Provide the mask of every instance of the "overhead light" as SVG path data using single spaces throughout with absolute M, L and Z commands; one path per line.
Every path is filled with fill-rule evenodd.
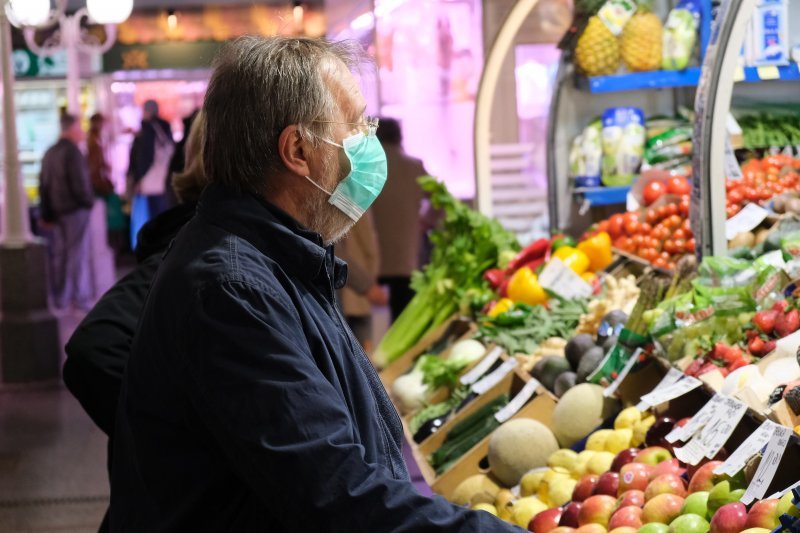
M 167 24 L 170 30 L 176 29 L 178 24 L 178 18 L 176 14 L 174 9 L 169 9 L 167 12 L 168 16 L 167 17 Z
M 118 24 L 124 22 L 131 14 L 133 7 L 133 0 L 87 0 L 87 9 L 92 21 L 99 24 Z
M 6 12 L 9 20 L 13 25 L 18 27 L 27 26 L 39 26 L 45 23 L 49 17 L 50 13 L 50 0 L 7 0 L 6 7 Z
M 299 1 L 293 1 L 293 15 L 294 23 L 296 27 L 302 27 L 303 20 L 304 16 L 304 9 L 302 5 Z

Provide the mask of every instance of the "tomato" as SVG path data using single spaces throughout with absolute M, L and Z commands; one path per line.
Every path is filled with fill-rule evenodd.
M 615 214 L 610 217 L 609 222 L 609 226 L 608 230 L 610 235 L 612 239 L 616 239 L 623 235 L 624 227 L 624 220 L 622 214 Z
M 686 201 L 682 201 L 679 205 L 679 214 L 684 217 L 687 217 L 689 213 L 690 209 L 690 205 L 688 200 Z
M 647 235 L 651 233 L 653 229 L 652 225 L 646 222 L 640 224 L 640 234 Z
M 683 222 L 683 220 L 679 215 L 675 214 L 669 217 L 664 223 L 665 227 L 672 229 L 672 230 L 680 228 Z
M 670 236 L 670 230 L 663 225 L 659 225 L 652 231 L 652 236 L 659 241 L 662 241 L 666 239 Z
M 678 228 L 678 229 L 674 231 L 672 237 L 677 240 L 680 239 L 686 240 L 686 233 L 684 229 L 682 228 Z
M 638 248 L 642 246 L 643 241 L 644 237 L 642 235 L 638 234 L 631 237 L 631 242 L 632 246 L 638 249 Z
M 736 188 L 730 191 L 727 195 L 727 200 L 733 204 L 741 204 L 744 200 L 744 195 L 741 189 Z
M 736 204 L 735 204 L 726 208 L 726 214 L 727 218 L 731 218 L 732 217 L 740 211 L 741 209 L 740 205 Z
M 675 250 L 672 254 L 682 254 L 685 252 L 686 244 L 686 240 L 684 239 L 678 238 L 674 238 L 674 242 Z
M 643 191 L 643 197 L 645 205 L 648 206 L 652 204 L 656 201 L 663 195 L 667 193 L 668 189 L 664 182 L 658 181 L 653 181 L 646 185 Z
M 754 187 L 748 187 L 743 191 L 746 200 L 753 202 L 758 201 L 760 197 L 759 190 Z
M 678 176 L 676 176 L 669 179 L 667 185 L 668 193 L 676 195 L 681 196 L 690 194 L 691 190 L 691 186 L 686 178 Z
M 640 230 L 641 223 L 636 220 L 629 220 L 625 222 L 624 227 L 625 233 L 629 236 L 633 236 L 639 234 Z
M 676 253 L 677 248 L 676 247 L 676 242 L 672 239 L 667 239 L 664 243 L 664 244 L 663 248 L 665 252 L 671 255 L 675 253 Z
M 682 229 L 688 233 L 691 233 L 691 224 L 689 218 L 685 219 L 682 225 Z
M 609 224 L 610 225 L 608 220 L 604 220 L 599 223 L 597 228 L 599 232 L 604 232 L 608 233 L 609 228 Z
M 668 206 L 666 205 L 662 205 L 656 209 L 657 217 L 658 221 L 663 219 L 667 216 L 669 216 L 668 210 Z
M 695 240 L 694 238 L 690 238 L 686 240 L 684 249 L 686 253 L 695 253 L 696 249 Z
M 659 257 L 652 261 L 653 266 L 657 268 L 666 268 L 668 261 L 662 258 L 663 257 Z
M 637 213 L 633 212 L 628 212 L 623 215 L 623 218 L 624 224 L 627 224 L 634 221 L 639 222 L 639 217 Z
M 671 259 L 671 254 L 665 251 L 662 251 L 659 256 L 662 259 L 666 262 L 670 261 Z
M 657 214 L 655 210 L 649 210 L 646 212 L 646 216 L 645 218 L 647 223 L 653 225 L 657 223 L 658 222 L 658 218 Z
M 669 262 L 666 266 L 667 269 L 674 271 L 676 267 L 676 263 L 674 262 Z

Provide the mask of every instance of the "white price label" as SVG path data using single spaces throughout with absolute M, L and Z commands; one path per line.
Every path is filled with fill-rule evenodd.
M 685 375 L 676 369 L 670 368 L 667 373 L 651 392 L 655 392 L 662 388 L 673 384 L 683 377 Z M 637 404 L 637 408 L 641 411 L 645 411 L 651 407 L 650 405 L 642 401 Z
M 747 405 L 735 398 L 725 397 L 717 409 L 713 417 L 705 426 L 701 432 L 702 439 L 706 447 L 706 458 L 713 459 L 722 448 L 730 437 L 744 415 L 747 411 Z
M 501 424 L 508 420 L 522 408 L 529 399 L 533 396 L 540 384 L 537 380 L 532 378 L 509 403 L 494 415 L 496 420 Z
M 778 249 L 763 255 L 759 259 L 759 261 L 767 265 L 769 265 L 781 270 L 785 269 L 786 265 L 786 261 L 784 259 L 782 250 Z
M 740 501 L 746 505 L 748 505 L 757 499 L 763 498 L 776 473 L 782 457 L 791 436 L 792 429 L 782 426 L 776 424 L 758 468 L 751 482 Z
M 798 482 L 781 491 L 777 492 L 768 498 L 769 499 L 778 499 L 782 498 L 785 494 L 791 491 L 796 488 L 800 487 L 800 481 L 798 481 Z
M 481 361 L 468 372 L 461 377 L 460 380 L 461 384 L 465 385 L 469 385 L 475 382 L 488 371 L 499 358 L 503 351 L 501 347 L 497 346 L 486 354 Z
M 730 240 L 740 233 L 751 231 L 759 225 L 768 215 L 768 211 L 762 207 L 754 203 L 749 203 L 741 211 L 726 221 L 725 225 L 726 239 Z
M 511 373 L 518 363 L 514 357 L 505 362 L 488 375 L 476 383 L 471 386 L 471 391 L 479 395 L 484 393 L 501 381 L 504 377 Z
M 630 357 L 623 368 L 622 368 L 617 377 L 604 391 L 604 396 L 609 397 L 614 394 L 622 382 L 629 373 L 638 360 L 640 355 L 644 351 L 639 347 Z
M 731 180 L 741 180 L 743 176 L 742 170 L 736 157 L 729 136 L 726 136 L 725 140 L 724 157 L 724 167 L 725 177 Z
M 571 269 L 566 266 L 559 258 L 551 258 L 539 276 L 539 281 L 542 287 L 550 290 L 566 299 L 579 298 L 587 298 L 592 295 L 592 287 Z
M 705 447 L 700 436 L 694 436 L 687 444 L 682 447 L 677 447 L 673 450 L 676 458 L 685 463 L 691 465 L 697 465 L 705 455 L 706 448 Z
M 679 397 L 699 387 L 703 383 L 699 380 L 690 376 L 684 376 L 683 378 L 670 385 L 662 388 L 658 388 L 652 392 L 642 396 L 641 401 L 651 406 L 655 406 L 669 401 Z
M 673 443 L 679 440 L 685 441 L 692 437 L 698 431 L 712 418 L 721 400 L 720 394 L 715 394 L 689 421 L 685 426 L 674 428 L 665 438 L 669 443 Z
M 746 464 L 749 458 L 761 450 L 769 441 L 774 431 L 776 424 L 766 419 L 754 433 L 753 433 L 720 465 L 714 469 L 714 473 L 719 474 L 726 474 L 732 476 L 736 475 Z

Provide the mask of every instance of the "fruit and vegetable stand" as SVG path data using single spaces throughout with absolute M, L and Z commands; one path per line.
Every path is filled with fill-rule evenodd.
M 800 481 L 800 368 L 796 355 L 800 342 L 800 303 L 791 268 L 800 249 L 800 223 L 792 214 L 763 218 L 763 247 L 771 250 L 758 258 L 708 257 L 698 264 L 693 254 L 675 255 L 673 272 L 613 251 L 610 228 L 596 227 L 576 240 L 560 234 L 520 248 L 513 236 L 492 220 L 455 201 L 440 184 L 428 178 L 422 182 L 434 205 L 444 210 L 444 224 L 434 232 L 432 261 L 414 280 L 420 302 L 409 308 L 392 326 L 377 351 L 383 381 L 402 416 L 405 433 L 423 475 L 434 491 L 458 504 L 489 512 L 532 531 L 659 532 L 797 531 L 799 490 L 790 489 Z

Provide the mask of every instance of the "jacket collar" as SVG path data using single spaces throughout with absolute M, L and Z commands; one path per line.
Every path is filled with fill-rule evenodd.
M 334 256 L 333 246 L 324 247 L 322 236 L 304 227 L 289 215 L 274 205 L 250 193 L 241 193 L 219 184 L 212 184 L 207 186 L 199 201 L 197 212 L 219 227 L 246 240 L 264 254 L 278 262 L 285 271 L 295 274 L 308 281 L 317 282 L 321 280 L 333 281 L 334 288 L 339 289 L 344 286 L 347 276 L 347 264 Z

